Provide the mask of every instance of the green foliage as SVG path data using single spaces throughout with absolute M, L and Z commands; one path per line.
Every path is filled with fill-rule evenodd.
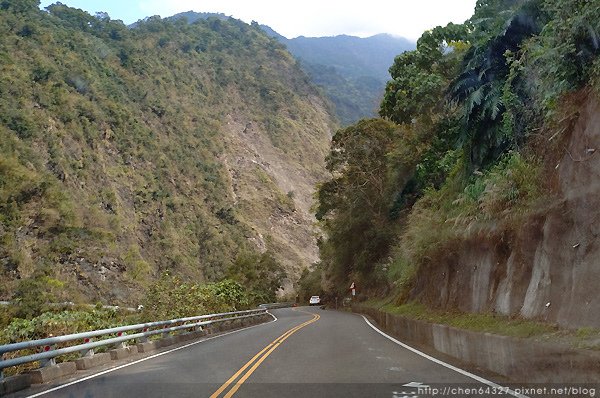
M 132 245 L 125 254 L 123 261 L 128 269 L 128 273 L 131 275 L 132 279 L 136 280 L 138 283 L 143 282 L 148 278 L 150 270 L 150 266 L 147 261 L 144 260 L 141 254 L 138 246 Z
M 191 24 L 152 16 L 130 28 L 102 13 L 92 15 L 57 2 L 42 12 L 37 1 L 0 0 L 0 203 L 0 299 L 11 299 L 20 283 L 37 284 L 35 271 L 52 264 L 52 278 L 65 282 L 64 294 L 69 300 L 83 297 L 113 303 L 123 300 L 137 301 L 153 276 L 166 269 L 186 280 L 220 281 L 242 252 L 253 254 L 247 238 L 257 234 L 247 220 L 257 219 L 262 203 L 253 202 L 243 210 L 231 194 L 231 185 L 242 181 L 233 181 L 222 161 L 242 145 L 229 139 L 230 128 L 228 116 L 253 123 L 258 131 L 268 131 L 293 164 L 311 176 L 322 173 L 322 163 L 313 160 L 325 147 L 325 130 L 332 120 L 313 104 L 318 93 L 287 52 L 260 31 L 236 19 L 207 19 Z M 283 244 L 271 255 L 279 261 L 290 256 Z M 286 209 L 293 209 L 293 200 L 281 195 Z M 37 315 L 44 307 L 37 305 L 27 316 Z M 271 270 L 271 264 L 266 259 L 260 263 Z
M 267 252 L 260 254 L 242 252 L 228 269 L 227 274 L 228 278 L 235 280 L 243 286 L 250 293 L 249 298 L 251 303 L 255 304 L 276 302 L 276 292 L 282 288 L 283 281 L 286 277 L 286 273 L 281 265 L 274 257 L 272 252 Z
M 480 3 L 474 15 L 469 22 L 471 46 L 464 56 L 460 73 L 451 84 L 450 95 L 452 100 L 460 104 L 463 121 L 460 139 L 469 155 L 470 164 L 476 167 L 485 166 L 494 161 L 521 137 L 516 137 L 512 129 L 503 129 L 503 117 L 506 110 L 506 102 L 511 91 L 503 88 L 513 82 L 507 79 L 511 68 L 507 55 L 518 52 L 523 42 L 539 32 L 544 21 L 539 9 L 539 0 L 526 2 L 518 1 L 510 3 L 502 2 Z M 496 14 L 487 16 L 493 10 Z
M 307 303 L 311 296 L 317 295 L 321 296 L 325 293 L 322 286 L 323 272 L 323 263 L 316 263 L 312 269 L 304 269 L 297 283 L 297 296 L 300 303 Z
M 46 274 L 38 273 L 34 276 L 20 281 L 15 292 L 14 298 L 18 306 L 18 311 L 16 315 L 23 318 L 31 318 L 38 315 L 48 308 L 48 303 L 56 302 L 59 296 L 58 293 L 63 287 L 64 283 Z
M 540 186 L 541 165 L 533 160 L 528 160 L 515 151 L 507 155 L 495 166 L 481 175 L 474 175 L 465 184 L 460 164 L 443 186 L 439 190 L 429 189 L 412 209 L 408 217 L 406 230 L 402 236 L 401 245 L 402 255 L 412 264 L 418 265 L 435 257 L 458 240 L 464 239 L 488 227 L 490 222 L 500 225 L 503 230 L 517 228 L 523 217 L 535 210 L 544 192 Z
M 320 242 L 321 258 L 331 278 L 346 285 L 345 280 L 350 273 L 368 275 L 377 261 L 386 253 L 392 239 L 394 229 L 390 222 L 393 194 L 402 189 L 413 165 L 405 159 L 400 164 L 393 153 L 401 147 L 400 132 L 394 124 L 380 119 L 362 120 L 355 125 L 337 132 L 333 138 L 331 151 L 327 159 L 327 167 L 333 178 L 320 185 L 317 194 L 318 204 L 316 214 L 326 234 L 326 238 Z
M 212 313 L 226 312 L 247 309 L 251 303 L 248 296 L 248 291 L 237 282 L 226 279 L 216 283 L 201 283 L 183 282 L 179 277 L 164 273 L 148 290 L 144 300 L 142 318 L 146 320 L 157 319 L 170 319 Z
M 26 319 L 15 317 L 4 323 L 0 323 L 0 344 L 13 343 L 62 335 L 101 329 L 128 324 L 139 323 L 138 315 L 127 311 L 121 311 L 114 309 L 91 308 L 87 307 L 80 308 L 76 307 L 65 311 L 55 307 L 53 309 L 42 313 L 30 319 Z M 38 367 L 36 362 L 31 363 L 5 369 L 5 375 L 17 374 Z M 35 353 L 34 349 L 4 354 L 6 359 Z M 75 353 L 58 357 L 57 362 L 76 359 L 80 354 Z M 81 342 L 72 342 L 64 345 L 71 346 Z
M 440 188 L 460 157 L 460 151 L 452 149 L 457 134 L 456 119 L 446 117 L 433 124 L 422 122 L 411 125 L 398 126 L 381 119 L 365 120 L 337 132 L 333 139 L 331 152 L 327 159 L 327 166 L 333 177 L 320 185 L 317 194 L 316 214 L 326 235 L 320 242 L 320 251 L 327 280 L 339 286 L 345 286 L 348 279 L 359 280 L 362 286 L 378 285 L 385 277 L 385 273 L 381 268 L 400 230 L 398 220 L 405 217 L 405 211 L 428 189 Z
M 533 90 L 534 97 L 539 102 L 538 106 L 547 112 L 555 109 L 560 95 L 580 88 L 589 83 L 591 79 L 598 76 L 598 56 L 600 52 L 600 9 L 594 1 L 581 0 L 575 1 L 553 0 L 544 0 L 542 4 L 542 10 L 548 15 L 548 22 L 543 28 L 539 35 L 530 40 L 524 48 L 525 68 L 525 73 L 536 78 L 535 82 L 537 89 Z
M 2 0 L 0 3 L 0 10 L 13 12 L 16 13 L 31 13 L 39 10 L 39 6 L 40 2 L 39 0 Z
M 35 202 L 39 207 L 37 217 L 46 230 L 60 228 L 73 219 L 71 205 L 67 197 L 59 189 L 54 181 L 47 176 L 25 167 L 15 158 L 0 158 L 0 222 L 7 226 L 19 225 L 23 209 Z
M 400 303 L 405 302 L 411 292 L 418 269 L 417 265 L 413 260 L 408 258 L 406 253 L 402 249 L 400 245 L 397 245 L 392 248 L 388 262 L 383 264 L 384 269 L 387 271 L 386 279 L 390 282 L 393 294 L 396 295 L 395 300 Z
M 110 327 L 114 327 L 134 321 L 134 316 L 129 313 L 120 311 L 113 309 L 88 309 L 90 310 L 76 309 L 78 310 L 60 311 L 56 312 L 52 311 L 45 312 L 31 319 L 15 318 L 0 332 L 0 343 L 16 342 L 43 338 L 106 328 Z
M 516 318 L 512 319 L 504 316 L 489 314 L 473 314 L 454 312 L 443 312 L 430 309 L 421 304 L 413 302 L 397 306 L 390 304 L 381 307 L 384 311 L 410 318 L 435 323 L 448 325 L 456 328 L 474 331 L 484 333 L 492 333 L 507 336 L 523 338 L 547 335 L 556 331 L 558 327 L 555 325 Z
M 461 25 L 450 24 L 443 28 L 439 27 L 424 33 L 417 43 L 417 49 L 397 56 L 390 70 L 392 79 L 387 84 L 380 110 L 380 115 L 397 123 L 412 123 L 413 119 L 429 115 L 432 112 L 436 112 L 444 105 L 443 94 L 451 78 L 453 77 L 464 46 L 463 42 L 467 32 L 465 27 Z

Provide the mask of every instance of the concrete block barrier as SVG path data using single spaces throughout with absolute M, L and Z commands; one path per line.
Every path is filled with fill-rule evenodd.
M 112 361 L 113 360 L 119 360 L 127 358 L 130 356 L 138 353 L 138 349 L 137 345 L 132 345 L 134 346 L 129 346 L 121 348 L 110 350 L 109 353 Z
M 158 346 L 158 347 L 162 348 L 163 347 L 167 347 L 172 345 L 176 343 L 176 337 L 174 336 L 167 336 L 169 337 L 165 337 L 156 341 Z
M 39 384 L 44 383 L 63 377 L 71 375 L 76 373 L 77 368 L 75 362 L 64 362 L 57 365 L 45 367 L 29 371 L 30 379 L 32 384 Z
M 186 342 L 192 339 L 192 337 L 191 333 L 182 333 L 175 336 L 175 338 L 176 342 L 179 343 Z
M 74 361 L 76 365 L 76 370 L 85 370 L 90 369 L 94 367 L 100 366 L 107 363 L 111 361 L 111 355 L 108 353 L 99 353 L 91 356 L 79 358 Z
M 158 346 L 156 341 L 150 341 L 136 344 L 139 353 L 147 353 L 155 350 L 159 347 Z
M 22 374 L 5 378 L 0 381 L 0 396 L 2 396 L 30 387 L 31 383 L 31 374 Z

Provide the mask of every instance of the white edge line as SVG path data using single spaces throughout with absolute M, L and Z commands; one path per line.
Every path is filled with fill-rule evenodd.
M 120 369 L 130 366 L 167 354 L 201 343 L 214 339 L 253 328 L 265 325 L 269 323 L 275 322 L 279 319 L 269 311 L 265 311 L 274 318 L 272 321 L 255 325 L 221 334 L 191 343 L 166 351 L 159 353 L 125 364 L 99 372 L 65 384 L 25 397 L 28 398 L 33 398 L 41 396 L 70 386 Z
M 519 398 L 529 398 L 528 396 L 520 394 L 508 388 L 499 385 L 493 382 L 471 373 L 467 371 L 442 361 L 405 344 L 383 332 L 371 323 L 365 316 L 361 314 L 362 317 L 369 326 L 377 332 L 400 346 L 429 360 L 473 379 L 489 386 L 500 390 Z

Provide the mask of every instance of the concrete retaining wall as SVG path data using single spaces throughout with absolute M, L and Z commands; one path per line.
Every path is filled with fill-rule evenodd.
M 380 328 L 407 344 L 413 344 L 432 348 L 441 353 L 451 356 L 474 366 L 488 370 L 507 377 L 512 381 L 525 383 L 572 382 L 586 383 L 600 381 L 600 352 L 574 349 L 568 346 L 537 341 L 463 330 L 445 325 L 433 324 L 422 321 L 414 320 L 391 314 L 376 309 L 356 306 L 353 310 L 373 318 Z

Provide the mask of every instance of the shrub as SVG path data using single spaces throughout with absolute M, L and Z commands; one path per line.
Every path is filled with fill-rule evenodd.
M 427 190 L 422 198 L 417 201 L 408 217 L 407 226 L 401 238 L 401 252 L 409 263 L 418 264 L 435 253 L 450 246 L 458 239 L 464 239 L 489 227 L 490 223 L 502 226 L 507 229 L 519 224 L 519 220 L 534 208 L 543 191 L 540 179 L 540 166 L 535 159 L 527 159 L 516 152 L 511 152 L 501 159 L 499 163 L 484 173 L 471 177 L 466 183 L 462 182 L 463 178 L 459 172 L 460 166 L 439 190 L 431 189 Z
M 149 288 L 144 301 L 143 319 L 151 320 L 162 319 L 168 319 L 212 313 L 234 311 L 244 309 L 249 306 L 248 294 L 239 283 L 227 279 L 217 283 L 185 283 L 179 277 L 164 273 L 158 281 Z

